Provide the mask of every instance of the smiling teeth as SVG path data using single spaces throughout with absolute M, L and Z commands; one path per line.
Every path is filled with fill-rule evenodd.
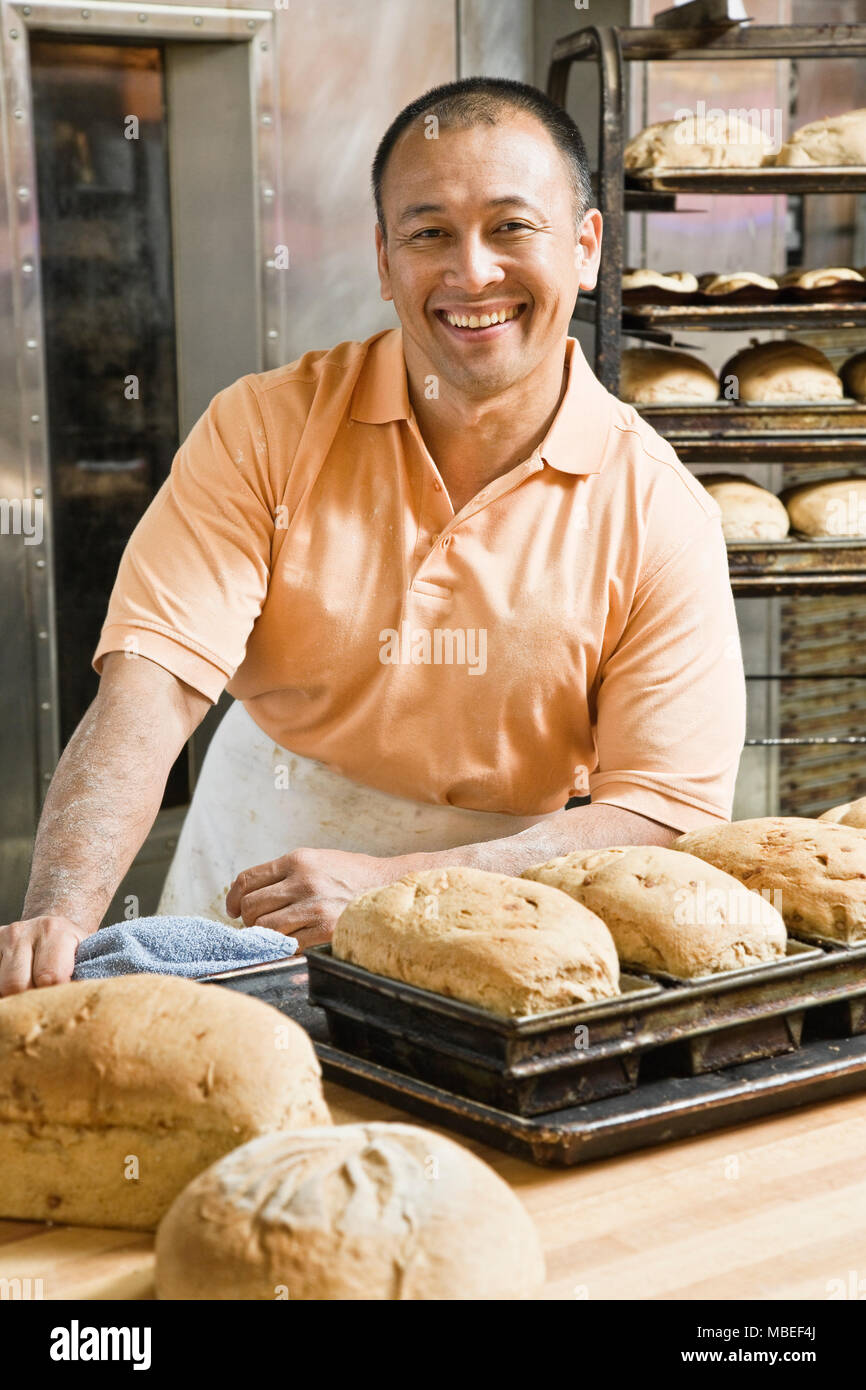
M 445 313 L 444 318 L 453 326 L 465 328 L 485 328 L 515 318 L 521 306 L 514 306 L 507 309 L 489 314 L 483 314 L 479 317 L 475 315 L 458 315 L 450 313 Z

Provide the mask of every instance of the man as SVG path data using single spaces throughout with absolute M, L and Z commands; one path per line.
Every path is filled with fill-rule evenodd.
M 460 863 L 510 873 L 567 851 L 618 844 L 670 844 L 680 831 L 729 816 L 745 718 L 742 667 L 718 508 L 650 427 L 600 386 L 568 331 L 577 291 L 594 287 L 603 235 L 577 127 L 535 88 L 475 77 L 433 90 L 401 112 L 381 142 L 373 169 L 381 295 L 393 302 L 402 326 L 243 380 L 219 393 L 178 452 L 170 477 L 135 531 L 123 559 L 94 663 L 102 675 L 98 695 L 62 757 L 44 807 L 22 921 L 0 929 L 0 993 L 68 979 L 79 940 L 95 929 L 155 817 L 171 762 L 225 685 L 236 698 L 209 749 L 160 907 L 276 927 L 306 946 L 326 939 L 344 904 L 361 891 L 419 869 Z M 590 792 L 593 804 L 564 810 L 568 798 Z

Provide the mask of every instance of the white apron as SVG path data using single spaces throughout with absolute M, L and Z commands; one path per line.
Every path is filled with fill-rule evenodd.
M 199 915 L 240 927 L 241 921 L 227 917 L 224 899 L 237 873 L 300 848 L 328 848 L 384 856 L 439 850 L 509 836 L 550 817 L 546 815 L 520 817 L 410 801 L 350 781 L 323 764 L 291 752 L 278 745 L 259 728 L 238 700 L 232 703 L 210 742 L 158 905 L 158 914 Z

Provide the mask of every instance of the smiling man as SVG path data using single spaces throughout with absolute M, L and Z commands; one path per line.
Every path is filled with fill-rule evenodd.
M 718 509 L 659 436 L 598 383 L 568 331 L 577 293 L 594 287 L 603 238 L 580 135 L 570 118 L 533 87 L 474 77 L 430 91 L 399 114 L 380 144 L 373 169 L 379 278 L 402 326 L 242 379 L 217 395 L 178 452 L 169 478 L 133 535 L 123 558 L 95 659 L 100 692 L 63 756 L 45 805 L 22 922 L 0 929 L 0 993 L 69 977 L 78 941 L 95 928 L 155 817 L 169 770 L 184 742 L 225 687 L 235 698 L 209 749 L 159 909 L 265 925 L 297 937 L 301 948 L 326 939 L 347 900 L 413 870 L 460 863 L 514 874 L 557 853 L 616 844 L 668 844 L 679 832 L 729 816 L 744 727 L 743 671 Z M 568 798 L 590 794 L 592 803 L 565 809 Z

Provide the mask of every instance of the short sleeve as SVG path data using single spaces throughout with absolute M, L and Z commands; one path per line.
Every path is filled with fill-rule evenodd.
M 106 652 L 129 649 L 158 663 L 214 702 L 244 658 L 247 640 L 267 595 L 275 519 L 275 502 L 264 426 L 254 391 L 244 377 L 215 396 L 175 455 L 171 472 L 133 532 L 123 554 L 92 665 L 99 672 Z
M 745 736 L 745 686 L 741 650 L 721 524 L 717 515 L 705 518 L 687 542 L 637 590 L 623 635 L 604 667 L 598 691 L 596 715 L 597 769 L 590 779 L 591 800 L 631 810 L 683 831 L 705 824 L 708 819 L 730 819 L 736 776 Z

